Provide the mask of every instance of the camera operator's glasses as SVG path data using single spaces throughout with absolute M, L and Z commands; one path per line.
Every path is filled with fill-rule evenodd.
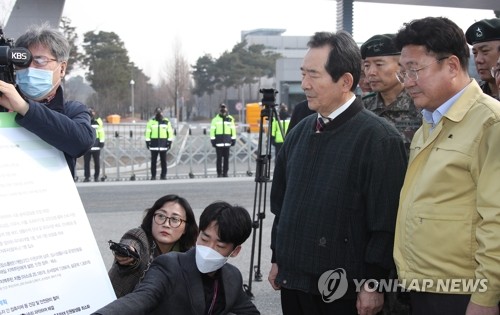
M 181 219 L 177 217 L 168 217 L 161 213 L 155 213 L 154 216 L 154 220 L 156 224 L 161 225 L 165 224 L 165 223 L 168 219 L 169 224 L 172 228 L 176 228 L 180 226 L 185 220 Z
M 493 78 L 495 78 L 500 75 L 500 65 L 499 65 L 492 67 L 490 70 L 490 72 Z
M 49 57 L 43 56 L 35 56 L 37 57 L 33 57 L 32 61 L 34 65 L 42 67 L 47 65 L 49 62 L 53 61 L 57 61 L 57 59 L 47 58 Z

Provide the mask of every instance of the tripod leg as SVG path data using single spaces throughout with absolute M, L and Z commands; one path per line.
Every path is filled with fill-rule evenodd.
M 260 120 L 259 137 L 257 151 L 255 182 L 254 204 L 253 213 L 253 223 L 252 250 L 250 258 L 250 268 L 248 280 L 248 285 L 243 286 L 246 293 L 250 298 L 254 298 L 252 291 L 252 276 L 255 271 L 255 281 L 262 281 L 262 275 L 260 267 L 262 248 L 262 233 L 263 221 L 266 216 L 266 205 L 265 198 L 267 198 L 267 183 L 270 182 L 271 170 L 270 164 L 271 158 L 271 133 L 273 120 L 275 119 L 279 122 L 278 114 L 275 107 L 267 107 L 261 111 Z M 264 131 L 264 123 L 266 117 L 267 119 L 267 135 L 265 145 L 265 153 L 262 155 L 262 146 Z M 257 229 L 259 229 L 258 257 L 257 264 L 254 265 L 255 251 L 255 243 L 257 236 Z
M 255 281 L 262 281 L 261 264 L 262 244 L 263 222 L 265 218 L 265 214 L 267 193 L 267 183 L 270 182 L 270 174 L 271 152 L 271 145 L 270 132 L 268 132 L 268 136 L 266 140 L 266 146 L 265 155 L 263 155 L 264 162 L 263 167 L 264 174 L 262 177 L 263 180 L 260 187 L 259 194 L 259 202 L 262 202 L 261 196 L 265 196 L 264 197 L 262 208 L 259 203 L 259 209 L 263 209 L 263 211 L 258 213 L 258 220 L 260 228 L 259 234 L 258 247 L 258 254 L 257 263 L 254 267 L 255 271 Z M 274 118 L 279 122 L 278 115 L 274 107 L 269 113 L 270 117 L 268 120 L 268 130 L 271 130 L 273 121 Z
M 263 220 L 265 217 L 265 211 L 266 201 L 261 198 L 267 198 L 267 184 L 270 180 L 271 141 L 271 131 L 273 119 L 277 119 L 279 121 L 278 115 L 275 108 L 266 108 L 261 111 L 260 126 L 259 133 L 256 172 L 255 178 L 256 184 L 254 196 L 253 224 L 252 247 L 248 285 L 244 285 L 245 292 L 252 298 L 254 297 L 252 290 L 252 277 L 255 272 L 255 281 L 262 281 L 261 264 L 262 242 L 262 234 Z M 257 229 L 260 229 L 259 233 L 258 248 L 258 262 L 254 265 L 256 239 L 257 235 Z M 264 123 L 266 116 L 268 119 L 268 132 L 264 134 Z M 263 141 L 263 135 L 266 135 L 265 144 L 265 148 L 264 155 L 262 149 Z
M 261 264 L 262 242 L 262 232 L 263 220 L 265 217 L 265 213 L 260 211 L 257 214 L 257 218 L 256 225 L 260 228 L 259 231 L 258 247 L 257 254 L 257 263 L 253 266 L 255 275 L 254 280 L 259 282 L 262 281 Z M 265 182 L 259 186 L 259 205 L 258 209 L 265 209 L 265 197 L 263 201 L 262 200 L 262 196 L 266 196 L 265 192 L 266 192 L 267 183 Z M 262 207 L 262 202 L 263 202 L 263 206 Z
M 257 264 L 255 272 L 255 281 L 262 281 L 261 264 L 262 244 L 263 223 L 263 221 L 265 218 L 265 212 L 261 212 L 263 213 L 259 213 L 258 217 L 259 219 L 259 226 L 261 227 L 259 231 L 259 236 L 258 245 L 259 243 L 258 249 L 258 253 Z M 264 196 L 267 196 L 266 191 L 267 193 L 267 183 L 264 183 Z M 267 208 L 266 207 L 266 202 L 264 198 L 264 202 L 263 209 Z
M 249 277 L 248 284 L 244 284 L 243 287 L 245 292 L 249 297 L 253 299 L 254 297 L 253 293 L 252 292 L 252 280 L 253 264 L 255 252 L 254 243 L 255 245 L 256 233 L 256 229 L 255 222 L 253 222 L 252 244 L 251 257 L 249 273 Z
M 252 288 L 253 273 L 255 270 L 256 281 L 261 281 L 262 277 L 260 270 L 260 263 L 258 268 L 254 267 L 255 250 L 257 231 L 261 226 L 260 217 L 260 209 L 262 201 L 262 183 L 265 172 L 264 172 L 266 163 L 265 158 L 262 154 L 262 138 L 264 134 L 264 119 L 266 116 L 267 111 L 262 110 L 261 113 L 260 123 L 256 164 L 256 170 L 255 179 L 256 183 L 254 195 L 253 224 L 252 247 L 250 263 L 249 276 L 248 285 L 244 286 L 245 292 L 251 297 L 253 297 Z M 260 253 L 259 255 L 259 261 L 260 259 Z

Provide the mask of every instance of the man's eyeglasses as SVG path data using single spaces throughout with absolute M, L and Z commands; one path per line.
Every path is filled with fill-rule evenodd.
M 161 225 L 165 224 L 165 223 L 168 219 L 169 224 L 172 228 L 176 228 L 180 226 L 185 220 L 182 219 L 177 217 L 168 217 L 161 213 L 155 213 L 153 217 L 156 224 Z
M 493 78 L 495 78 L 500 75 L 500 65 L 496 65 L 498 66 L 493 66 L 490 70 L 490 72 Z
M 432 62 L 420 68 L 416 69 L 409 69 L 406 71 L 402 71 L 396 72 L 396 77 L 400 83 L 404 84 L 405 80 L 408 79 L 414 82 L 418 80 L 418 72 L 432 65 L 432 64 L 440 62 L 450 57 L 446 56 L 435 60 Z
M 49 62 L 53 61 L 57 61 L 57 59 L 47 58 L 49 57 L 43 56 L 35 56 L 34 58 L 33 56 L 32 62 L 33 62 L 35 66 L 42 66 L 40 67 L 46 66 Z

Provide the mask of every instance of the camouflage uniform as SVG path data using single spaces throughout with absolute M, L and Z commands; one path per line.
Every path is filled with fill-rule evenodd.
M 409 149 L 411 141 L 415 132 L 422 125 L 422 115 L 420 111 L 416 109 L 412 99 L 405 90 L 402 90 L 395 101 L 387 106 L 385 106 L 380 93 L 376 93 L 373 95 L 369 95 L 363 98 L 365 108 L 373 112 L 377 115 L 386 118 L 401 134 L 409 154 Z

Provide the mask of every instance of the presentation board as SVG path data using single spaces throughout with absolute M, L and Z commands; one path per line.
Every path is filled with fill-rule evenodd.
M 0 314 L 89 314 L 112 301 L 116 298 L 84 208 L 62 152 L 52 147 L 35 135 L 15 123 L 15 113 L 0 113 Z

